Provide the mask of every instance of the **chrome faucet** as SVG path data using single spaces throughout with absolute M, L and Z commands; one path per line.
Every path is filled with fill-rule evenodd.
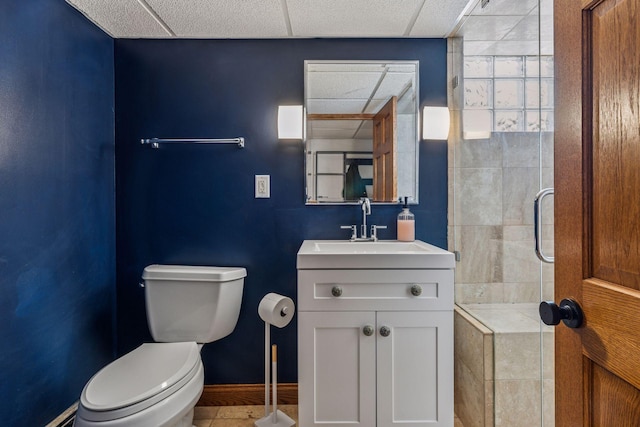
M 362 211 L 362 217 L 361 234 L 361 238 L 365 240 L 367 239 L 367 221 L 366 217 L 371 214 L 371 208 L 370 199 L 366 197 L 362 197 L 359 201 L 361 205 Z
M 350 241 L 378 241 L 377 230 L 382 229 L 386 229 L 386 226 L 381 226 L 371 225 L 371 232 L 370 236 L 367 236 L 367 216 L 371 214 L 371 204 L 370 199 L 366 197 L 361 197 L 358 203 L 361 205 L 362 213 L 362 220 L 360 237 L 357 236 L 357 225 L 341 226 L 342 229 L 351 229 L 351 234 Z

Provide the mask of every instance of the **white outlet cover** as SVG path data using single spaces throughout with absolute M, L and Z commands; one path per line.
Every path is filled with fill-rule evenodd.
M 255 198 L 270 198 L 270 175 L 255 175 Z

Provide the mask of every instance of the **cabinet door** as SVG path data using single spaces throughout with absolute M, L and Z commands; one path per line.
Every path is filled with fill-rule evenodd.
M 378 427 L 386 427 L 400 425 L 404 427 L 449 427 L 453 425 L 453 311 L 435 311 L 431 312 L 377 312 L 377 382 L 378 398 L 377 405 Z M 383 327 L 388 328 L 389 334 L 385 337 L 381 331 Z
M 368 325 L 375 328 L 375 312 L 300 312 L 298 316 L 299 425 L 307 427 L 313 426 L 348 427 L 371 427 L 376 425 L 375 374 L 375 331 L 371 336 L 364 335 L 363 328 Z

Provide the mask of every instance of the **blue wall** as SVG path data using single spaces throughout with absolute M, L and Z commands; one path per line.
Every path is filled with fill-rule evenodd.
M 309 40 L 115 40 L 116 112 L 117 278 L 118 353 L 124 353 L 151 339 L 146 324 L 143 289 L 138 286 L 144 266 L 154 263 L 235 266 L 248 268 L 241 317 L 233 335 L 203 347 L 207 383 L 260 383 L 263 378 L 263 325 L 256 312 L 261 297 L 272 290 L 296 298 L 296 253 L 303 239 L 346 239 L 349 234 L 338 226 L 360 222 L 359 207 L 304 206 L 303 149 L 301 143 L 281 142 L 277 140 L 276 119 L 278 104 L 303 104 L 304 59 L 420 60 L 420 105 L 446 105 L 446 41 L 413 39 L 391 40 Z M 420 143 L 420 205 L 413 209 L 417 223 L 417 238 L 446 248 L 447 172 L 447 142 L 425 141 Z M 288 328 L 274 331 L 273 339 L 281 348 L 280 381 L 297 382 L 296 329 L 295 320 Z M 158 150 L 139 144 L 140 138 L 163 137 L 223 138 L 245 136 L 246 149 L 229 146 L 165 146 Z M 390 227 L 380 232 L 382 239 L 395 238 L 395 220 L 399 206 L 374 206 L 370 222 Z M 254 199 L 254 174 L 271 174 L 271 199 Z
M 77 400 L 84 384 L 95 371 L 114 356 L 115 267 L 114 122 L 113 41 L 63 1 L 41 0 L 0 0 L 0 335 L 2 342 L 0 353 L 0 417 L 2 426 L 43 426 Z
M 248 270 L 241 319 L 233 335 L 203 348 L 208 383 L 261 383 L 263 326 L 256 312 L 261 296 L 272 291 L 296 297 L 295 255 L 302 240 L 312 238 L 347 238 L 338 226 L 360 221 L 358 207 L 304 207 L 303 152 L 300 144 L 277 141 L 276 114 L 278 104 L 303 103 L 303 60 L 309 59 L 420 59 L 420 105 L 446 105 L 446 42 L 442 40 L 275 40 L 253 41 L 151 40 L 116 40 L 114 88 L 114 42 L 63 1 L 45 0 L 0 0 L 0 257 L 0 335 L 5 343 L 0 353 L 0 412 L 4 425 L 43 425 L 75 401 L 88 378 L 115 356 L 115 333 L 119 355 L 150 339 L 146 323 L 143 291 L 138 285 L 143 267 L 155 263 L 245 266 Z M 417 219 L 417 238 L 446 247 L 447 149 L 445 142 L 420 142 L 420 205 L 412 209 Z M 245 135 L 247 148 L 179 146 L 154 151 L 139 144 L 140 137 L 225 137 Z M 273 339 L 281 346 L 281 381 L 296 382 L 296 321 L 286 329 L 274 331 Z M 394 238 L 397 206 L 374 206 L 371 222 L 391 226 L 381 237 Z M 253 199 L 254 174 L 272 175 L 272 199 Z M 114 219 L 114 92 L 115 110 L 117 230 Z

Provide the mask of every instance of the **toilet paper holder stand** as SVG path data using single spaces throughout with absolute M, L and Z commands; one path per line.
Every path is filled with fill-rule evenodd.
M 286 414 L 277 409 L 277 345 L 271 345 L 270 332 L 271 325 L 270 320 L 264 313 L 263 307 L 259 307 L 258 311 L 260 316 L 265 323 L 265 416 L 254 423 L 254 427 L 293 427 L 296 423 Z M 291 316 L 284 322 L 278 322 L 277 327 L 282 328 L 286 326 L 290 321 L 295 309 L 292 299 L 271 293 L 262 298 L 260 305 L 272 303 L 274 298 L 282 300 L 287 300 L 289 304 L 282 307 L 278 313 L 272 313 L 272 315 L 284 317 Z M 273 393 L 273 411 L 270 410 L 269 386 L 271 382 L 269 365 L 270 361 L 273 380 L 272 384 Z

